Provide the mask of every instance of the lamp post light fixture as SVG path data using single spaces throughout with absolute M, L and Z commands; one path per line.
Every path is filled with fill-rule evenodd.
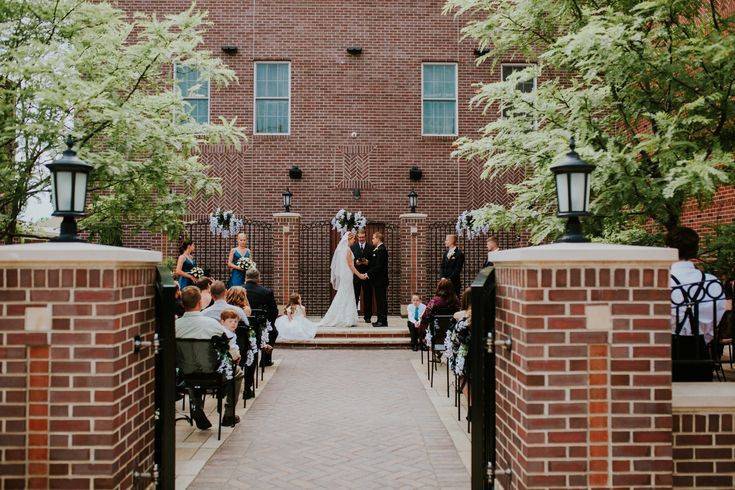
M 52 189 L 52 202 L 54 210 L 51 216 L 62 216 L 63 220 L 60 229 L 60 235 L 52 241 L 65 242 L 83 241 L 77 237 L 77 227 L 76 218 L 85 215 L 88 176 L 93 166 L 77 158 L 77 153 L 72 149 L 75 142 L 72 137 L 68 136 L 66 142 L 67 148 L 63 153 L 61 157 L 46 165 L 51 173 Z
M 555 180 L 558 209 L 557 216 L 567 218 L 564 235 L 556 241 L 559 242 L 578 243 L 590 241 L 583 234 L 579 217 L 590 215 L 589 209 L 590 193 L 590 173 L 594 170 L 595 166 L 584 161 L 575 150 L 575 140 L 573 136 L 569 142 L 570 150 L 562 161 L 551 166 L 551 169 L 555 176 Z
M 414 191 L 416 190 L 411 190 L 408 195 L 410 212 L 412 213 L 416 213 L 416 210 L 418 202 L 418 194 Z
M 284 205 L 285 212 L 290 212 L 291 202 L 293 194 L 291 192 L 287 187 L 286 191 L 282 193 L 283 203 L 283 207 Z

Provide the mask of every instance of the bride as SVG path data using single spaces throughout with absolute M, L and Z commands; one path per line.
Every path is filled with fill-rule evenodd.
M 353 283 L 353 275 L 364 279 L 365 275 L 356 270 L 354 263 L 354 258 L 351 247 L 355 242 L 355 236 L 354 232 L 347 232 L 342 238 L 333 255 L 331 266 L 331 282 L 336 294 L 328 310 L 318 325 L 322 327 L 334 327 L 341 328 L 355 326 L 358 322 L 358 314 Z

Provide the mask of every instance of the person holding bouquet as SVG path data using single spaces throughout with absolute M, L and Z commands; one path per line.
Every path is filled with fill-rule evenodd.
M 255 268 L 255 264 L 252 260 L 252 254 L 249 248 L 247 248 L 247 236 L 243 231 L 237 235 L 237 246 L 231 249 L 229 254 L 227 266 L 231 269 L 231 274 L 228 287 L 241 286 L 245 285 L 245 275 L 248 269 Z
M 197 267 L 193 254 L 195 249 L 195 246 L 191 239 L 185 239 L 180 248 L 180 254 L 178 258 L 174 274 L 178 279 L 179 286 L 181 291 L 188 286 L 195 285 L 198 280 L 204 275 L 202 270 Z

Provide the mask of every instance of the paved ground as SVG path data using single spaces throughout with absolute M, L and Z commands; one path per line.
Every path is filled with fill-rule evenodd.
M 410 362 L 416 354 L 409 351 L 295 350 L 278 352 L 282 360 L 277 371 L 234 432 L 213 455 L 189 488 L 194 489 L 235 488 L 469 488 L 469 476 L 445 428 Z

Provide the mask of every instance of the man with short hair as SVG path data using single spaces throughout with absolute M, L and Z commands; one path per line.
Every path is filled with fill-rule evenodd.
M 487 260 L 484 262 L 483 267 L 484 268 L 495 265 L 490 259 L 490 255 L 492 252 L 499 251 L 498 239 L 494 236 L 489 236 L 486 241 L 486 246 L 488 254 L 487 255 Z
M 369 279 L 362 279 L 355 275 L 353 281 L 356 303 L 359 303 L 362 308 L 364 321 L 369 324 L 371 322 L 373 306 L 373 288 Z M 360 229 L 357 233 L 357 242 L 351 248 L 353 253 L 355 268 L 361 273 L 366 273 L 370 267 L 370 259 L 372 256 L 373 246 L 367 242 L 365 229 Z M 362 293 L 362 302 L 359 301 Z
M 209 340 L 213 337 L 218 337 L 224 334 L 229 338 L 231 333 L 218 321 L 205 316 L 201 312 L 201 293 L 196 286 L 189 286 L 184 288 L 181 294 L 181 299 L 185 312 L 182 317 L 176 320 L 175 325 L 176 339 L 198 339 Z M 234 426 L 241 420 L 235 414 L 235 408 L 241 387 L 242 373 L 240 369 L 236 368 L 232 381 L 234 385 L 234 391 L 228 388 L 224 414 L 222 421 L 222 426 Z M 204 430 L 212 426 L 203 411 L 203 403 L 201 393 L 191 390 L 190 394 L 193 407 L 192 416 L 199 429 Z M 189 359 L 182 358 L 178 367 L 186 374 L 198 371 L 199 367 L 208 363 L 202 358 Z M 208 353 L 200 352 L 201 356 L 205 357 Z M 195 356 L 198 351 L 191 351 Z
M 459 298 L 461 289 L 461 275 L 465 259 L 464 253 L 457 247 L 458 237 L 454 234 L 447 234 L 445 241 L 445 245 L 447 252 L 442 256 L 441 267 L 441 278 L 445 278 L 450 280 L 454 287 L 455 293 Z
M 260 272 L 255 269 L 251 269 L 246 272 L 246 282 L 244 286 L 250 306 L 253 310 L 258 309 L 266 311 L 266 319 L 270 322 L 272 329 L 269 333 L 269 337 L 268 344 L 273 348 L 276 342 L 278 332 L 275 326 L 275 321 L 278 316 L 278 309 L 275 300 L 274 294 L 272 290 L 260 285 Z M 272 365 L 272 349 L 269 351 L 263 350 L 261 362 L 263 366 L 268 366 Z
M 388 252 L 383 242 L 383 234 L 380 232 L 375 232 L 372 237 L 373 251 L 369 270 L 365 273 L 372 284 L 376 303 L 377 315 L 377 321 L 371 325 L 374 327 L 387 327 L 388 323 L 387 316 L 388 312 L 387 295 L 387 289 L 389 284 L 388 261 Z
M 214 303 L 203 311 L 204 315 L 219 321 L 221 313 L 226 309 L 233 310 L 238 314 L 241 322 L 242 320 L 246 325 L 249 325 L 247 314 L 243 309 L 235 305 L 228 304 L 225 299 L 227 289 L 225 285 L 222 281 L 215 281 L 210 288 L 210 292 Z

